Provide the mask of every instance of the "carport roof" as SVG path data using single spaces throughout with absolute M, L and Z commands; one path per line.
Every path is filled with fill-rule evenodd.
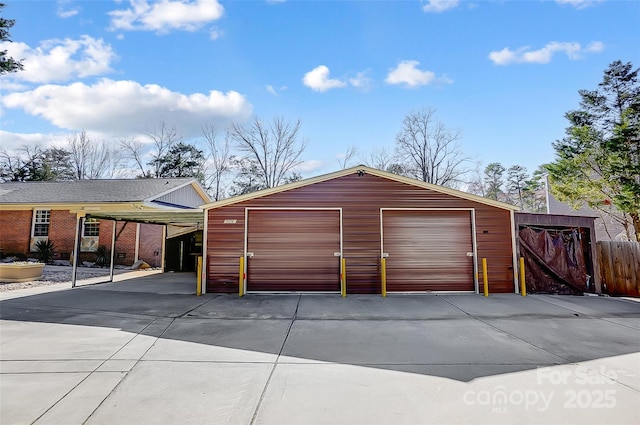
M 194 226 L 198 224 L 202 227 L 204 220 L 204 211 L 200 209 L 179 210 L 149 210 L 107 211 L 87 212 L 86 217 L 91 218 L 133 222 L 142 223 L 159 224 L 179 226 Z

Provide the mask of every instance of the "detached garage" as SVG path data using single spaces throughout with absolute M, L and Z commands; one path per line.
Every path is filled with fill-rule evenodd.
M 342 259 L 346 264 L 346 293 L 380 293 L 384 276 L 388 293 L 459 292 L 478 292 L 478 266 L 482 258 L 487 258 L 490 292 L 517 292 L 514 222 L 514 206 L 362 166 L 358 166 L 333 173 L 205 205 L 206 273 L 206 292 L 238 293 L 242 284 L 242 292 L 267 293 L 299 292 L 340 293 L 343 274 Z

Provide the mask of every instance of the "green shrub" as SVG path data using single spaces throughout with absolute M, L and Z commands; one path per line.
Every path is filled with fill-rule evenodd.
M 95 265 L 100 267 L 104 267 L 110 265 L 110 260 L 109 255 L 110 253 L 105 245 L 100 245 L 96 250 L 95 255 L 96 253 Z
M 36 250 L 38 254 L 38 261 L 45 263 L 51 263 L 55 255 L 55 245 L 52 241 L 48 240 L 40 240 L 35 243 Z

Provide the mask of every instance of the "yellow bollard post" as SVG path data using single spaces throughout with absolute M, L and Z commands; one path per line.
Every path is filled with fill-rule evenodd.
M 386 258 L 382 257 L 384 258 L 381 258 L 381 293 L 382 297 L 386 297 L 387 296 L 386 277 Z
M 482 264 L 483 280 L 484 292 L 484 296 L 487 297 L 489 296 L 488 278 L 487 267 L 487 262 L 486 258 L 482 258 Z
M 521 293 L 522 297 L 527 295 L 526 288 L 525 275 L 525 271 L 524 258 L 520 256 L 519 260 L 520 272 Z
M 245 258 L 242 256 L 239 261 L 239 291 L 238 293 L 241 298 L 244 294 L 244 282 L 245 278 L 244 265 Z
M 197 288 L 196 293 L 197 297 L 202 295 L 202 265 L 203 263 L 202 256 L 198 256 L 197 259 Z
M 341 261 L 341 275 L 340 273 L 341 281 L 341 296 L 345 298 L 347 294 L 346 289 L 346 281 L 347 283 L 346 276 L 346 259 L 343 258 Z

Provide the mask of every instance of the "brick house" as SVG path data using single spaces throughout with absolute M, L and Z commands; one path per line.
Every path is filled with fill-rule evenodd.
M 27 257 L 35 257 L 35 245 L 38 240 L 51 240 L 56 246 L 56 259 L 69 260 L 73 254 L 77 227 L 79 231 L 80 247 L 80 260 L 94 262 L 96 249 L 103 244 L 110 250 L 114 226 L 112 220 L 89 218 L 77 220 L 93 214 L 123 211 L 160 211 L 194 209 L 210 201 L 206 193 L 195 179 L 172 178 L 168 179 L 91 180 L 51 182 L 9 182 L 0 184 L 0 251 L 3 256 L 12 255 Z M 182 237 L 195 229 L 168 230 L 164 225 L 119 221 L 115 225 L 116 238 L 114 264 L 130 265 L 140 258 L 155 267 L 163 267 L 166 256 L 166 237 Z

